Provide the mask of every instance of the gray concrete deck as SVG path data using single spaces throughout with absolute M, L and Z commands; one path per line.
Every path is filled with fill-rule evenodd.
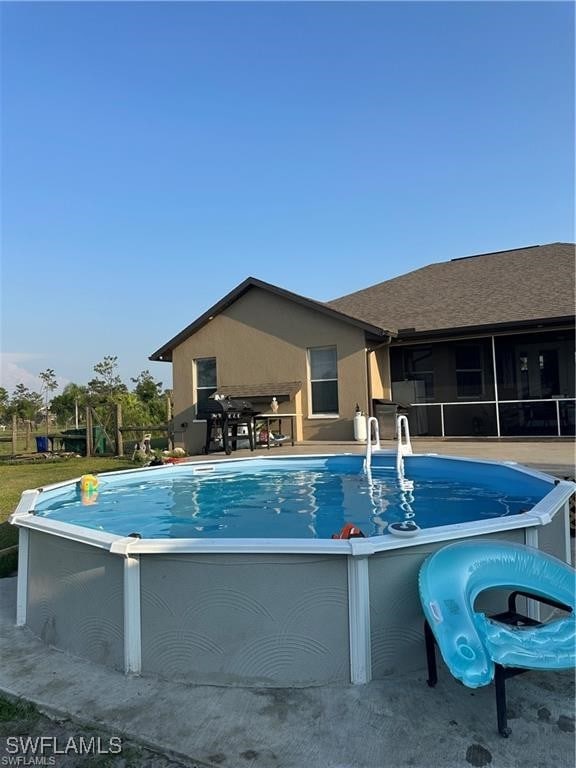
M 301 689 L 249 689 L 186 685 L 154 679 L 128 677 L 46 647 L 27 630 L 15 628 L 15 578 L 0 580 L 0 691 L 33 701 L 53 716 L 68 715 L 83 724 L 99 724 L 181 760 L 184 764 L 214 768 L 331 768 L 457 768 L 461 766 L 488 766 L 495 768 L 559 768 L 574 765 L 574 677 L 572 672 L 527 673 L 507 681 L 509 720 L 513 733 L 507 740 L 497 734 L 493 686 L 472 690 L 458 684 L 441 664 L 439 684 L 434 690 L 426 686 L 424 649 L 422 653 L 422 671 L 406 676 L 395 676 L 363 686 L 331 686 Z M 415 451 L 516 460 L 562 476 L 574 473 L 573 446 L 567 443 L 511 443 L 416 442 Z M 317 453 L 364 450 L 356 444 L 307 445 L 271 449 L 271 453 Z
M 489 765 L 493 768 L 557 768 L 574 765 L 574 684 L 572 672 L 530 673 L 508 680 L 509 723 L 513 732 L 508 740 L 497 734 L 493 686 L 471 690 L 458 684 L 442 666 L 437 688 L 427 688 L 424 672 L 358 686 L 327 687 L 300 689 L 244 689 L 185 685 L 144 678 L 131 678 L 46 647 L 26 630 L 15 628 L 15 578 L 0 580 L 0 691 L 31 700 L 52 716 L 70 716 L 80 724 L 96 725 L 122 733 L 132 740 L 182 760 L 183 764 L 216 768 L 344 768 L 451 768 Z
M 442 455 L 509 461 L 515 461 L 562 478 L 567 477 L 574 478 L 576 457 L 575 447 L 573 441 L 563 440 L 544 442 L 535 441 L 497 440 L 476 441 L 472 440 L 433 440 L 416 438 L 412 440 L 414 453 L 434 453 Z M 261 456 L 322 454 L 331 453 L 365 453 L 367 445 L 356 442 L 344 441 L 331 443 L 318 441 L 306 441 L 291 446 L 289 442 L 269 449 L 257 448 L 252 454 L 247 448 L 233 452 L 231 457 Z M 223 452 L 217 452 L 206 456 L 202 455 L 194 456 L 194 460 L 214 460 L 227 458 Z M 382 441 L 382 448 L 395 450 L 396 441 Z

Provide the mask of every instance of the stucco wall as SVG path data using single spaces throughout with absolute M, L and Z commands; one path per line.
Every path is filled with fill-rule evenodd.
M 365 412 L 367 408 L 367 379 L 364 334 L 363 330 L 257 288 L 252 288 L 232 305 L 176 348 L 173 353 L 175 442 L 193 452 L 199 451 L 205 436 L 205 422 L 194 422 L 194 360 L 203 357 L 217 357 L 217 382 L 219 386 L 302 380 L 300 396 L 280 406 L 283 412 L 301 412 L 297 433 L 298 439 L 353 440 L 353 420 L 356 402 Z M 337 346 L 339 410 L 338 418 L 309 418 L 307 347 Z

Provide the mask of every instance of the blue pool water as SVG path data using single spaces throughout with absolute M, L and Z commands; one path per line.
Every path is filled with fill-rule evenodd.
M 360 527 L 366 536 L 386 535 L 388 524 L 409 519 L 426 528 L 520 514 L 532 508 L 551 488 L 546 480 L 517 472 L 507 467 L 414 456 L 406 459 L 406 475 L 410 483 L 399 484 L 391 458 L 376 457 L 371 481 L 362 470 L 362 456 L 268 460 L 257 459 L 245 462 L 223 462 L 214 465 L 214 471 L 207 465 L 182 465 L 135 473 L 109 475 L 101 478 L 97 496 L 83 498 L 77 485 L 49 490 L 40 495 L 34 514 L 63 522 L 126 536 L 135 532 L 146 538 L 329 538 L 348 522 Z

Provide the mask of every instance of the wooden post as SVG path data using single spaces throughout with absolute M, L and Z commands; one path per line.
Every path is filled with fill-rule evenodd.
M 167 423 L 168 445 L 169 450 L 174 450 L 174 444 L 172 428 L 172 404 L 170 395 L 168 394 L 166 397 L 166 417 Z
M 25 443 L 25 448 L 26 452 L 29 452 L 30 448 L 31 428 L 31 424 L 30 420 L 26 421 Z
M 86 406 L 86 457 L 92 457 L 92 415 L 90 406 Z
M 121 429 L 123 425 L 122 414 L 122 407 L 121 403 L 117 403 L 116 414 L 116 456 L 123 456 L 124 454 L 123 437 Z
M 13 414 L 12 421 L 12 454 L 15 455 L 17 454 L 17 433 L 18 429 L 17 424 L 17 416 Z

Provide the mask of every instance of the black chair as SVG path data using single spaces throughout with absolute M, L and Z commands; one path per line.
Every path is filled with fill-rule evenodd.
M 516 607 L 516 600 L 518 596 L 525 597 L 564 611 L 571 613 L 570 607 L 556 601 L 524 591 L 516 590 L 509 595 L 508 602 L 508 610 L 504 612 L 490 616 L 492 620 L 516 627 L 531 626 L 536 626 L 543 623 L 519 613 Z M 531 670 L 526 668 L 512 667 L 504 667 L 496 662 L 494 676 L 498 731 L 501 736 L 507 737 L 512 733 L 507 724 L 506 687 L 505 682 L 509 678 Z M 427 684 L 433 688 L 437 683 L 436 640 L 427 620 L 425 620 L 424 630 L 428 672 Z

